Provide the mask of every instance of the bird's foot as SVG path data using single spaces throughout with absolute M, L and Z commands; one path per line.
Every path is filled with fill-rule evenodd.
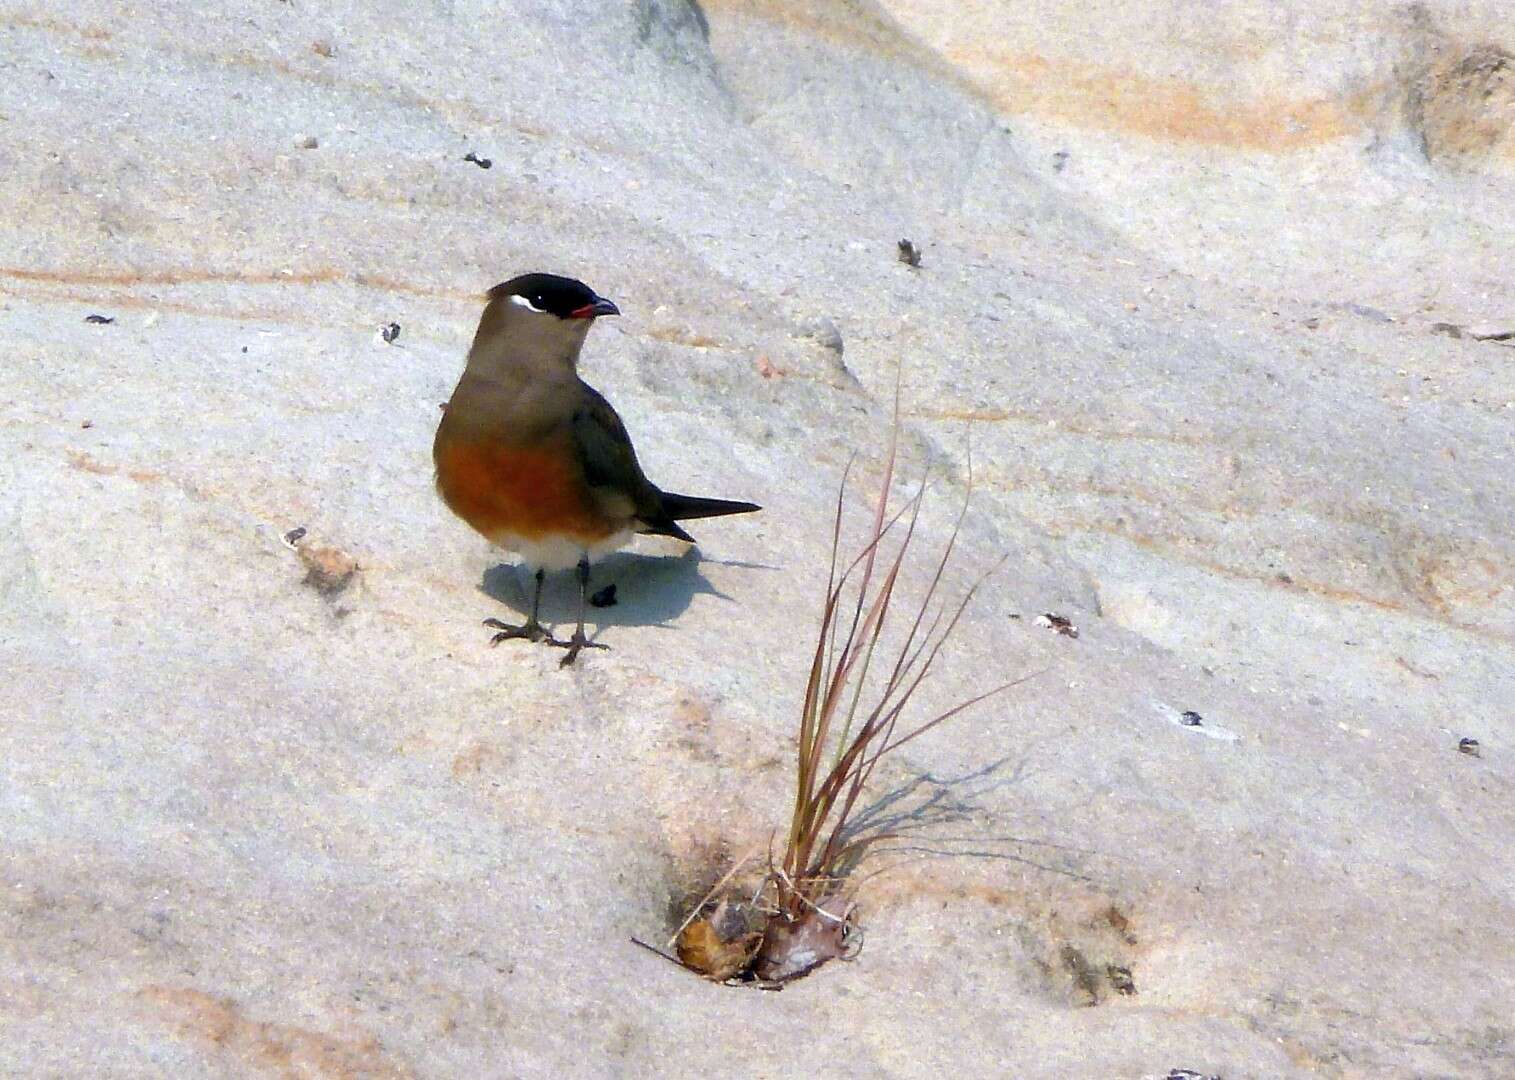
M 560 662 L 560 667 L 565 667 L 574 663 L 579 652 L 585 648 L 596 649 L 609 649 L 608 645 L 588 640 L 581 626 L 567 642 L 555 641 L 551 643 L 569 650 Z
M 522 639 L 533 642 L 540 642 L 559 647 L 568 647 L 569 643 L 555 638 L 534 618 L 528 620 L 524 623 L 516 625 L 508 624 L 493 618 L 483 620 L 483 625 L 499 631 L 492 638 L 490 644 L 496 646 L 505 640 Z

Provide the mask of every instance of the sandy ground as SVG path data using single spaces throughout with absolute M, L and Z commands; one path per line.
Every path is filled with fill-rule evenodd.
M 8 2 L 0 15 L 0 1073 L 10 1076 L 963 1076 L 1496 1077 L 1515 1075 L 1515 539 L 1515 302 L 1515 41 L 1497 3 L 1148 5 L 907 2 L 251 3 Z M 775 994 L 708 985 L 630 944 L 666 937 L 689 890 L 784 823 L 794 732 L 842 467 L 874 477 L 902 364 L 905 476 L 930 478 L 922 553 L 944 541 L 973 472 L 955 587 L 1009 553 L 921 703 L 942 706 L 1001 678 L 1036 677 L 903 751 L 871 795 L 906 831 L 860 886 L 865 951 Z M 763 514 L 698 524 L 699 548 L 647 540 L 595 570 L 621 602 L 595 615 L 598 650 L 564 673 L 549 649 L 489 645 L 480 620 L 522 610 L 522 578 L 435 499 L 428 448 L 488 286 L 526 268 L 581 276 L 624 311 L 591 334 L 583 370 L 620 408 L 651 477 L 670 489 L 760 501 Z M 553 582 L 547 615 L 572 616 L 568 581 Z M 1079 626 L 1076 640 L 1035 625 L 1050 610 Z M 901 236 L 922 247 L 919 270 L 896 260 Z

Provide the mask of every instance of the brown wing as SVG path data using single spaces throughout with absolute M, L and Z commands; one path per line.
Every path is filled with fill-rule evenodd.
M 608 401 L 588 384 L 582 384 L 583 402 L 572 417 L 572 431 L 587 482 L 594 497 L 610 511 L 619 503 L 619 513 L 635 519 L 643 532 L 673 536 L 690 542 L 694 541 L 664 512 L 661 492 L 645 477 L 623 422 Z

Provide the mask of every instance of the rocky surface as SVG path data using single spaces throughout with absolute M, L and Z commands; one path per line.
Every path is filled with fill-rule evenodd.
M 1515 319 L 1515 37 L 1499 2 L 1069 4 L 636 0 L 624 3 L 213 2 L 194 6 L 9 0 L 0 9 L 0 836 L 0 1074 L 36 1076 L 1167 1076 L 1499 1077 L 1512 1072 L 1515 923 L 1515 359 L 1506 342 L 1434 327 L 1509 327 Z M 973 473 L 958 581 L 1009 555 L 927 697 L 941 705 L 1004 676 L 1034 679 L 903 752 L 876 793 L 908 830 L 862 886 L 865 951 L 775 995 L 710 986 L 630 944 L 666 938 L 688 893 L 783 821 L 789 758 L 838 475 L 855 449 L 872 475 L 902 363 L 906 472 L 934 477 L 923 539 L 940 544 Z M 593 615 L 610 647 L 562 673 L 549 650 L 487 645 L 481 618 L 520 610 L 521 582 L 432 495 L 429 440 L 489 285 L 527 267 L 580 275 L 626 312 L 592 333 L 584 368 L 621 409 L 652 477 L 673 489 L 758 500 L 764 514 L 700 524 L 698 552 L 647 541 L 596 571 L 620 602 Z M 571 587 L 555 582 L 547 614 L 568 617 Z M 1076 639 L 1037 624 L 1043 611 L 1071 619 Z M 919 269 L 898 261 L 900 237 L 920 246 Z

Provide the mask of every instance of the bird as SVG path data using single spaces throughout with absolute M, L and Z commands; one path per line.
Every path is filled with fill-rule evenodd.
M 583 649 L 608 647 L 585 638 L 584 617 L 591 562 L 624 545 L 634 533 L 661 535 L 695 543 L 680 521 L 758 511 L 756 503 L 681 495 L 661 490 L 646 478 L 624 423 L 605 397 L 578 376 L 577 363 L 589 329 L 598 319 L 621 314 L 617 305 L 574 278 L 533 271 L 491 288 L 460 379 L 444 410 L 433 443 L 436 490 L 451 511 L 492 543 L 517 553 L 535 576 L 530 616 L 518 626 L 487 618 L 484 625 L 498 630 L 491 643 L 520 638 L 567 649 L 560 666 L 571 665 Z M 545 573 L 575 567 L 580 592 L 577 629 L 567 641 L 556 639 L 538 619 Z

